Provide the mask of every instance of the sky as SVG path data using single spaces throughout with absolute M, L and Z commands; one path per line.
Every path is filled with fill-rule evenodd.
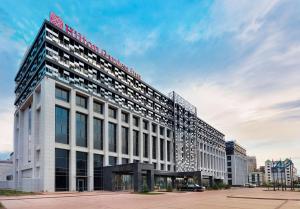
M 53 11 L 72 27 L 83 34 L 90 40 L 130 67 L 134 68 L 141 76 L 143 80 L 166 94 L 174 90 L 197 107 L 198 116 L 225 134 L 227 140 L 235 140 L 247 150 L 248 155 L 255 155 L 260 166 L 267 159 L 273 160 L 291 158 L 300 170 L 300 30 L 300 0 L 247 0 L 155 1 L 126 1 L 122 0 L 110 1 L 36 1 L 26 0 L 20 1 L 2 0 L 0 7 L 0 151 L 2 156 L 13 150 L 14 79 L 23 55 L 32 42 L 44 19 L 49 19 L 49 13 Z

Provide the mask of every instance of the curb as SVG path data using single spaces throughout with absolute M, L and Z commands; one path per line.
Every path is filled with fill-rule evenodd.
M 227 196 L 227 198 L 232 198 L 247 199 L 253 199 L 268 200 L 274 200 L 289 201 L 300 201 L 300 199 L 288 198 L 273 198 L 269 197 L 271 198 L 265 197 L 266 198 L 262 197 L 254 197 L 238 196 Z
M 112 195 L 110 194 L 77 194 L 73 195 L 68 195 L 52 196 L 42 197 L 42 195 L 33 196 L 29 197 L 21 196 L 9 198 L 0 198 L 0 201 L 4 201 L 15 200 L 32 199 L 44 199 L 61 198 L 72 197 L 89 196 L 93 196 L 108 195 Z M 115 193 L 114 195 L 116 195 Z

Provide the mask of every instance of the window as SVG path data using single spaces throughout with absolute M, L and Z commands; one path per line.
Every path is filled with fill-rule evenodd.
M 170 151 L 170 141 L 167 141 L 167 161 L 170 161 L 171 152 Z
M 164 127 L 160 127 L 160 135 L 162 135 L 163 137 L 164 133 Z
M 164 170 L 165 169 L 165 165 L 163 164 L 161 164 L 161 170 Z
M 154 169 L 156 169 L 157 165 L 158 164 L 154 163 L 153 164 Z
M 28 134 L 31 135 L 32 123 L 32 115 L 31 104 L 28 109 Z
M 171 134 L 171 130 L 167 129 L 167 137 L 170 138 Z
M 129 159 L 125 158 L 122 158 L 122 164 L 128 164 L 129 163 Z
M 122 112 L 121 114 L 121 118 L 122 122 L 128 123 L 128 113 Z
M 164 160 L 164 139 L 160 139 L 160 160 Z
M 116 119 L 117 117 L 117 109 L 113 108 L 114 107 L 109 107 L 109 117 Z
M 227 160 L 231 160 L 231 156 L 227 156 Z
M 113 166 L 117 164 L 117 157 L 109 156 L 109 165 Z
M 228 178 L 232 178 L 232 174 L 228 174 Z
M 56 99 L 63 100 L 61 101 L 69 102 L 69 91 L 61 88 L 60 87 L 56 87 L 55 90 L 55 95 Z
M 122 127 L 122 153 L 124 154 L 128 154 L 128 128 L 124 127 Z
M 227 172 L 232 172 L 232 169 L 230 168 L 226 169 L 229 171 Z
M 55 141 L 59 143 L 69 144 L 69 111 L 68 109 L 57 106 L 55 108 Z
M 109 122 L 108 131 L 109 131 L 108 135 L 109 143 L 109 151 L 112 152 L 116 152 L 116 139 L 117 141 L 116 136 L 116 124 Z
M 103 121 L 99 119 L 95 118 L 94 119 L 94 127 L 93 125 L 94 131 L 93 129 L 94 137 L 93 135 L 94 139 L 94 149 L 104 150 L 103 149 Z
M 227 166 L 231 166 L 231 162 L 227 162 Z
M 94 112 L 98 113 L 103 114 L 103 103 L 101 103 L 94 101 L 93 106 L 93 108 Z
M 83 188 L 83 190 L 87 190 L 87 168 L 88 162 L 87 157 L 87 153 L 83 152 L 78 152 L 77 150 L 76 155 L 76 182 L 83 181 L 83 185 L 81 185 Z M 77 184 L 77 190 L 81 189 L 80 187 L 79 189 L 79 184 Z
M 69 189 L 69 152 L 68 150 L 60 149 L 56 148 L 55 151 L 55 191 L 68 191 Z
M 87 116 L 85 114 L 79 113 L 77 111 L 76 116 L 76 145 L 79 146 L 87 147 Z
M 156 137 L 152 136 L 152 158 L 155 159 L 156 159 L 156 154 L 157 156 L 156 150 L 157 144 L 156 146 L 157 141 Z
M 167 165 L 167 170 L 170 171 L 171 171 L 171 165 Z
M 87 108 L 87 98 L 79 95 L 76 95 L 76 105 L 84 108 Z
M 133 125 L 137 127 L 139 126 L 139 118 L 135 116 L 133 116 Z
M 133 130 L 133 155 L 135 156 L 139 156 L 139 132 L 135 130 Z
M 152 123 L 152 132 L 154 132 L 155 134 L 157 127 L 157 125 Z
M 103 176 L 102 172 L 103 166 L 103 155 L 95 154 L 94 155 L 94 189 L 97 190 L 102 190 L 103 188 Z
M 148 158 L 148 134 L 145 134 L 144 132 L 143 136 L 144 142 L 143 141 L 144 145 L 144 157 L 147 158 Z
M 143 121 L 143 128 L 146 130 L 148 130 L 148 122 L 144 120 Z

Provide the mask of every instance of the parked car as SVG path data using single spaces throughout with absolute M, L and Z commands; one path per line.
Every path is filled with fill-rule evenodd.
M 181 186 L 179 189 L 182 191 L 197 191 L 201 192 L 205 191 L 205 187 L 203 186 L 201 186 L 197 184 L 188 184 Z
M 257 186 L 255 184 L 247 183 L 243 186 L 246 187 L 251 188 L 255 188 Z

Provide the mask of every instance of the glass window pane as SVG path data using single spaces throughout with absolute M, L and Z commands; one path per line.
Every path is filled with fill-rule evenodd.
M 109 133 L 108 131 L 109 147 L 109 151 L 112 152 L 116 152 L 116 124 L 112 123 L 109 123 L 108 129 Z
M 135 156 L 139 156 L 139 132 L 135 130 L 133 130 L 133 155 Z
M 122 127 L 122 153 L 124 154 L 128 154 L 128 128 L 124 127 Z
M 69 144 L 69 111 L 68 109 L 57 106 L 55 108 L 55 141 L 59 143 Z
M 87 98 L 79 95 L 76 95 L 76 105 L 84 108 L 87 108 Z
M 143 144 L 144 142 L 144 151 L 143 149 L 144 153 L 144 157 L 147 158 L 148 158 L 148 134 L 145 134 L 144 132 L 143 136 L 144 140 Z
M 94 119 L 94 127 L 93 125 L 94 131 L 94 149 L 104 150 L 103 149 L 103 121 L 99 119 L 95 118 Z
M 76 116 L 76 145 L 79 146 L 87 147 L 87 116 L 84 114 L 78 113 L 77 111 Z
M 160 160 L 164 160 L 164 139 L 160 139 Z
M 103 104 L 99 102 L 94 101 L 93 108 L 95 113 L 96 112 L 102 114 L 103 114 Z
M 55 95 L 56 99 L 63 100 L 61 101 L 69 102 L 69 91 L 61 88 L 60 87 L 56 87 L 55 91 Z
M 156 152 L 157 147 L 156 143 L 157 145 L 157 141 L 156 137 L 153 136 L 152 139 L 152 158 L 155 159 L 156 159 L 157 153 Z
M 68 150 L 60 149 L 56 148 L 55 151 L 55 191 L 68 191 L 69 189 L 69 152 Z

